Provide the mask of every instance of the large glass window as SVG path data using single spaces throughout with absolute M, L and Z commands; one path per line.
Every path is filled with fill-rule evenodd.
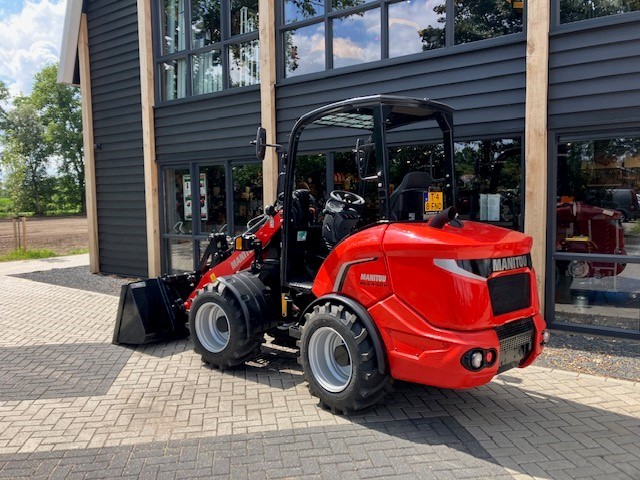
M 186 168 L 170 169 L 165 170 L 164 178 L 165 186 L 165 232 L 175 234 L 192 234 L 192 214 L 193 210 L 192 206 L 193 202 L 190 171 L 187 167 Z
M 328 68 L 337 68 L 365 63 L 387 58 L 396 57 L 521 32 L 523 27 L 522 18 L 523 3 L 512 0 L 453 0 L 452 12 L 447 12 L 447 0 L 330 0 L 281 0 L 283 13 L 280 23 L 282 36 L 283 74 L 287 77 L 316 72 Z M 446 34 L 447 25 L 454 26 L 450 36 Z
M 226 173 L 224 165 L 214 165 L 212 166 L 203 166 L 199 167 L 200 176 L 199 181 L 200 227 L 200 234 L 207 234 L 224 231 L 227 224 L 226 211 L 226 182 L 225 184 Z
M 261 215 L 263 211 L 262 192 L 262 168 L 261 164 L 246 164 L 232 166 L 233 184 L 233 201 L 234 223 L 234 234 L 239 234 L 245 231 L 249 222 L 253 219 Z
M 557 146 L 557 199 L 555 215 L 556 230 L 554 259 L 555 281 L 555 321 L 639 331 L 640 326 L 640 205 L 638 198 L 640 187 L 640 137 L 620 137 L 595 140 L 563 141 Z
M 208 243 L 208 236 L 212 233 L 222 232 L 232 235 L 244 232 L 249 221 L 263 213 L 262 191 L 262 166 L 256 163 L 243 164 L 226 161 L 213 164 L 201 164 L 194 162 L 178 167 L 168 167 L 163 169 L 164 218 L 162 232 L 165 266 L 167 273 L 176 273 L 193 270 L 197 264 Z
M 522 31 L 522 7 L 514 7 L 518 3 L 505 0 L 455 0 L 454 34 L 456 44 L 467 43 L 501 36 Z
M 636 0 L 560 0 L 560 23 L 566 23 L 595 18 L 624 13 L 640 10 L 640 1 Z
M 437 0 L 392 3 L 388 6 L 389 52 L 390 57 L 400 56 L 427 50 L 437 49 L 445 47 L 445 35 L 446 7 L 444 2 Z
M 521 230 L 523 226 L 522 195 L 521 189 L 522 181 L 522 155 L 520 139 L 498 139 L 455 143 L 455 156 L 457 191 L 457 209 L 461 218 L 495 224 L 503 227 Z
M 258 0 L 162 0 L 161 19 L 160 46 L 156 60 L 161 81 L 160 98 L 165 101 L 196 95 L 218 92 L 225 89 L 259 84 Z
M 380 9 L 372 9 L 366 11 L 342 17 L 334 18 L 333 23 L 333 64 L 335 68 L 378 60 L 381 58 L 380 39 Z

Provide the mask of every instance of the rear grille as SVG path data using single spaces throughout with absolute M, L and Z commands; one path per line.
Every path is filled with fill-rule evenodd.
M 496 327 L 496 332 L 500 341 L 507 339 L 511 337 L 525 333 L 531 333 L 534 328 L 534 323 L 532 318 L 529 318 L 521 320 L 512 322 Z
M 496 332 L 500 343 L 499 364 L 499 368 L 498 373 L 516 366 L 529 355 L 533 348 L 533 344 L 535 337 L 535 331 L 533 319 L 529 318 L 509 323 L 496 328 Z
M 530 297 L 531 293 L 530 286 L 530 276 L 527 272 L 511 275 L 506 275 L 489 279 L 487 282 L 494 315 L 499 315 L 519 310 L 530 306 Z

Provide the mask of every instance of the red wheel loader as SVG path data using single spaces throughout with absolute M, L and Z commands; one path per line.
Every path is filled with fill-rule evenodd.
M 456 191 L 454 173 L 452 108 L 434 101 L 383 95 L 350 99 L 319 108 L 303 116 L 294 124 L 286 154 L 281 146 L 265 144 L 266 134 L 260 127 L 255 143 L 258 158 L 264 158 L 266 147 L 277 148 L 284 172 L 280 174 L 278 201 L 229 245 L 225 235 L 214 234 L 197 272 L 188 275 L 168 276 L 124 286 L 114 343 L 141 343 L 190 334 L 196 350 L 205 363 L 223 369 L 239 365 L 256 355 L 267 333 L 278 341 L 295 341 L 299 349 L 299 360 L 312 393 L 334 412 L 354 412 L 374 405 L 383 399 L 394 379 L 447 388 L 469 388 L 487 383 L 497 374 L 511 368 L 530 366 L 550 337 L 540 312 L 530 253 L 532 238 L 511 230 L 459 219 L 455 209 Z M 318 204 L 308 189 L 295 189 L 296 159 L 300 142 L 316 138 L 321 127 L 333 138 L 355 137 L 354 157 L 359 179 L 357 191 L 333 190 L 325 204 Z M 430 155 L 415 159 L 405 154 L 400 145 L 420 138 L 442 140 Z

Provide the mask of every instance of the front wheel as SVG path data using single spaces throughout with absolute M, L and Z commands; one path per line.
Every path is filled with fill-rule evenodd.
M 374 406 L 382 400 L 391 387 L 392 378 L 386 373 L 380 373 L 371 336 L 378 333 L 368 331 L 361 320 L 346 307 L 328 302 L 314 307 L 302 329 L 300 344 L 300 359 L 311 393 L 319 398 L 322 404 L 337 413 L 350 413 Z
M 203 362 L 213 367 L 222 369 L 239 365 L 250 359 L 258 353 L 263 335 L 248 335 L 245 316 L 237 299 L 220 281 L 210 284 L 195 297 L 189 315 L 189 329 L 196 353 L 201 354 Z

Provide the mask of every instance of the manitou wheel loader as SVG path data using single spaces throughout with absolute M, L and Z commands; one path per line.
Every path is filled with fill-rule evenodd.
M 259 127 L 255 144 L 258 158 L 264 159 L 266 147 L 277 147 L 282 163 L 278 201 L 250 226 L 246 233 L 228 242 L 224 234 L 214 234 L 196 273 L 161 277 L 124 286 L 114 343 L 142 343 L 186 334 L 186 324 L 195 348 L 206 364 L 223 369 L 239 365 L 257 355 L 266 334 L 278 341 L 294 340 L 299 348 L 299 360 L 312 393 L 334 412 L 354 412 L 382 401 L 395 379 L 446 388 L 468 388 L 486 384 L 497 374 L 511 368 L 530 366 L 550 337 L 539 311 L 535 277 L 530 258 L 532 239 L 519 232 L 456 218 L 452 108 L 434 101 L 377 94 L 338 102 L 304 114 L 293 126 L 286 155 L 281 147 L 265 144 L 266 132 Z M 296 189 L 296 158 L 302 137 L 316 138 L 355 139 L 354 157 L 359 179 L 358 191 L 333 190 L 325 204 L 318 204 L 308 189 Z M 443 140 L 426 155 L 413 156 L 400 145 L 439 138 Z M 321 128 L 330 129 L 320 137 L 316 131 Z

